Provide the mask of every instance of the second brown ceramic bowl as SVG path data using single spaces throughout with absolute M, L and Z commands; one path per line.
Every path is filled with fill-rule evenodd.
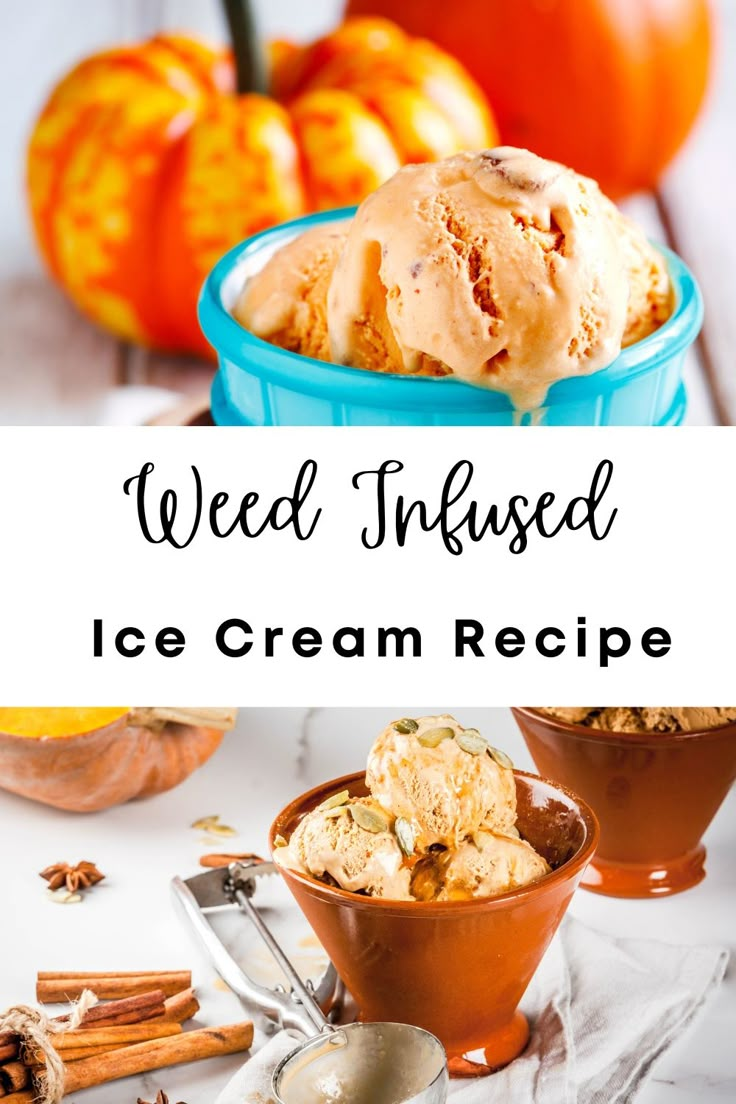
M 705 876 L 703 835 L 736 777 L 736 724 L 685 733 L 615 733 L 559 722 L 531 708 L 515 708 L 513 712 L 538 770 L 579 792 L 595 811 L 600 821 L 600 840 L 594 861 L 587 867 L 582 883 L 585 888 L 612 896 L 643 897 L 668 895 L 693 887 Z
M 517 1006 L 561 920 L 595 848 L 598 834 L 596 817 L 585 803 L 561 786 L 516 770 L 519 832 L 550 862 L 553 871 L 538 882 L 496 897 L 441 903 L 391 901 L 342 891 L 300 873 L 282 869 L 287 884 L 360 1009 L 361 1018 L 368 1021 L 396 1021 L 420 1026 L 440 1038 L 453 1062 L 450 1070 L 461 1075 L 500 1067 L 515 1058 L 528 1042 L 529 1027 Z M 270 844 L 278 834 L 289 838 L 302 816 L 333 794 L 347 788 L 354 796 L 366 795 L 365 776 L 361 773 L 331 781 L 300 796 L 279 813 L 271 829 Z M 482 1047 L 488 1064 L 475 1070 L 459 1056 Z

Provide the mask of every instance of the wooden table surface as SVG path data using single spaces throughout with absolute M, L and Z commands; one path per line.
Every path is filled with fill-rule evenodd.
M 33 5 L 15 4 L 4 15 L 4 33 L 0 40 L 0 63 L 9 91 L 0 102 L 0 126 L 6 171 L 0 175 L 0 310 L 2 318 L 0 349 L 0 424 L 91 424 L 108 419 L 111 399 L 123 385 L 148 385 L 195 397 L 207 393 L 213 369 L 202 361 L 149 353 L 106 336 L 81 318 L 43 273 L 34 248 L 23 196 L 23 149 L 32 121 L 51 83 L 79 56 L 119 40 L 135 40 L 163 27 L 194 30 L 218 39 L 224 36 L 217 0 L 35 0 Z M 717 0 L 719 31 L 718 58 L 707 109 L 693 136 L 655 195 L 636 195 L 625 206 L 654 238 L 672 245 L 693 268 L 705 294 L 706 320 L 702 336 L 689 358 L 686 370 L 689 403 L 687 425 L 736 424 L 736 219 L 723 218 L 724 203 L 716 201 L 719 191 L 730 199 L 729 183 L 736 179 L 736 2 Z M 331 26 L 340 11 L 341 0 L 260 0 L 258 7 L 264 33 L 308 37 Z

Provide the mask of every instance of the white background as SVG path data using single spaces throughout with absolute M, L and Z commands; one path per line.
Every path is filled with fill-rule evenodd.
M 3 700 L 43 705 L 172 699 L 182 705 L 204 701 L 243 700 L 252 703 L 358 705 L 441 693 L 470 705 L 603 699 L 614 705 L 630 700 L 723 703 L 733 695 L 733 553 L 736 531 L 732 486 L 733 440 L 728 430 L 620 430 L 355 429 L 157 429 L 9 429 L 0 435 L 0 494 L 2 498 L 0 664 Z M 401 490 L 435 503 L 452 462 L 469 457 L 475 464 L 474 493 L 481 502 L 505 504 L 513 493 L 536 497 L 551 489 L 563 500 L 587 492 L 595 465 L 606 456 L 615 462 L 615 474 L 603 506 L 620 510 L 608 539 L 596 544 L 585 530 L 544 541 L 533 534 L 523 555 L 510 555 L 505 538 L 489 537 L 457 557 L 446 552 L 437 533 L 413 535 L 405 548 L 363 549 L 359 532 L 373 517 L 372 492 L 351 490 L 351 475 L 393 457 L 405 462 Z M 319 477 L 309 501 L 324 508 L 314 537 L 301 543 L 289 532 L 217 540 L 204 525 L 188 549 L 149 545 L 141 536 L 133 499 L 122 494 L 123 481 L 151 460 L 156 488 L 176 487 L 188 510 L 191 503 L 191 463 L 200 468 L 206 497 L 225 489 L 237 500 L 250 489 L 270 498 L 291 492 L 298 467 L 309 457 L 319 461 Z M 674 645 L 666 658 L 646 659 L 635 652 L 600 669 L 592 642 L 586 659 L 575 658 L 571 646 L 561 658 L 541 659 L 529 645 L 521 657 L 453 658 L 453 619 L 474 617 L 486 624 L 489 644 L 499 627 L 516 624 L 530 637 L 545 625 L 558 625 L 573 636 L 577 615 L 586 615 L 589 627 L 622 624 L 636 637 L 653 624 L 669 629 Z M 372 654 L 362 660 L 337 658 L 327 646 L 317 658 L 299 658 L 287 647 L 290 634 L 304 624 L 318 628 L 328 640 L 341 625 L 365 625 Z M 110 631 L 134 623 L 151 639 L 162 626 L 177 625 L 188 639 L 183 656 L 163 659 L 150 646 L 135 660 L 113 654 Z M 416 625 L 423 633 L 423 658 L 376 659 L 372 635 L 378 625 Z M 222 656 L 213 644 L 216 627 L 229 617 L 244 617 L 256 631 L 256 647 L 241 660 Z M 264 659 L 259 634 L 267 624 L 287 630 L 275 659 Z M 104 659 L 92 657 L 92 621 L 103 617 L 108 643 Z

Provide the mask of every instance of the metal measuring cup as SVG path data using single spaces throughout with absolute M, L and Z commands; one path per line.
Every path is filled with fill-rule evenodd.
M 308 1037 L 279 1063 L 272 1077 L 272 1092 L 276 1104 L 337 1104 L 340 1100 L 354 1104 L 444 1104 L 447 1098 L 448 1074 L 445 1051 L 437 1037 L 415 1026 L 395 1023 L 355 1023 L 336 1027 L 330 1020 L 339 1012 L 339 980 L 331 964 L 316 988 L 301 979 L 252 902 L 257 878 L 278 872 L 273 862 L 233 863 L 225 869 L 215 869 L 186 880 L 175 878 L 172 884 L 174 895 L 220 976 L 244 1003 L 276 1021 L 280 1026 Z M 288 993 L 281 985 L 273 989 L 255 983 L 231 956 L 207 920 L 207 912 L 236 905 L 251 921 L 292 986 Z

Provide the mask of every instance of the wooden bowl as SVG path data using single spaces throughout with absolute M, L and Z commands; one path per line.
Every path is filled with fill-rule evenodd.
M 466 1073 L 458 1061 L 467 1052 L 483 1047 L 489 1067 L 500 1068 L 519 1054 L 528 1041 L 528 1026 L 517 1006 L 559 924 L 597 843 L 598 829 L 594 814 L 583 802 L 562 787 L 516 770 L 519 830 L 550 863 L 554 871 L 537 882 L 495 897 L 453 902 L 394 901 L 346 892 L 299 873 L 280 868 L 289 888 L 358 1005 L 362 1020 L 403 1022 L 422 1027 L 440 1038 L 453 1062 L 452 1072 Z M 277 815 L 270 833 L 271 849 L 278 834 L 288 839 L 302 816 L 332 794 L 347 788 L 356 797 L 367 794 L 364 773 L 330 781 L 300 796 Z
M 736 777 L 736 723 L 712 729 L 680 733 L 616 733 L 563 723 L 531 708 L 514 708 L 514 714 L 538 770 L 574 789 L 593 807 L 600 821 L 600 844 L 581 884 L 589 890 L 617 897 L 644 897 L 670 895 L 695 886 L 705 875 L 702 837 Z
M 93 812 L 136 798 L 148 797 L 175 787 L 206 761 L 218 747 L 225 731 L 234 724 L 235 711 L 231 709 L 151 709 L 130 710 L 111 722 L 91 730 L 53 737 L 21 736 L 0 732 L 0 788 L 58 808 L 78 812 Z

